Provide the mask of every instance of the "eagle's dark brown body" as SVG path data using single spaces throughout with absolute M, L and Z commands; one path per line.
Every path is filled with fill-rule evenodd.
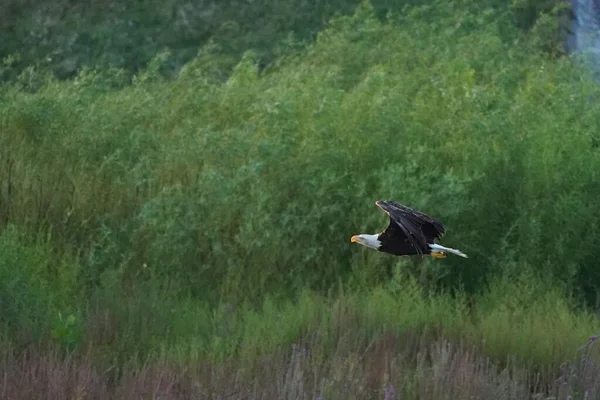
M 441 239 L 445 233 L 445 229 L 442 222 L 423 213 L 412 209 L 394 201 L 377 201 L 376 203 L 390 218 L 390 222 L 388 226 L 384 231 L 380 233 L 378 239 L 381 243 L 379 250 L 396 255 L 409 255 L 430 254 L 431 250 L 427 243 L 434 243 L 435 239 Z

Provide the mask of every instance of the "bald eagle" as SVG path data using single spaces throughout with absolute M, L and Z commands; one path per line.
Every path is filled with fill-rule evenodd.
M 442 222 L 425 214 L 393 201 L 379 201 L 375 202 L 390 218 L 389 226 L 383 231 L 377 234 L 361 234 L 352 236 L 351 241 L 370 248 L 399 256 L 410 255 L 430 255 L 437 258 L 445 258 L 448 252 L 462 257 L 469 258 L 463 252 L 434 243 L 436 239 L 441 239 L 446 232 Z

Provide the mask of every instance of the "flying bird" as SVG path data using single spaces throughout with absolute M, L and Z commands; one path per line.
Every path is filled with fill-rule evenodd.
M 360 244 L 369 248 L 399 256 L 418 255 L 430 255 L 436 258 L 445 258 L 448 252 L 462 257 L 469 258 L 463 252 L 434 243 L 435 239 L 440 240 L 445 235 L 445 229 L 441 221 L 418 211 L 393 201 L 376 201 L 376 205 L 382 209 L 390 218 L 389 226 L 383 231 L 377 234 L 361 234 L 352 236 L 351 242 Z

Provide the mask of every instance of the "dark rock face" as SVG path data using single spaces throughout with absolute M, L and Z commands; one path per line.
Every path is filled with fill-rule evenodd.
M 566 39 L 566 47 L 569 52 L 581 54 L 584 58 L 585 62 L 589 64 L 594 71 L 600 71 L 600 0 L 572 0 L 571 32 Z
M 600 1 L 596 0 L 572 0 L 572 36 L 569 40 L 571 50 L 574 51 L 576 50 L 583 51 L 587 49 L 597 47 L 597 43 L 599 38 L 600 29 Z

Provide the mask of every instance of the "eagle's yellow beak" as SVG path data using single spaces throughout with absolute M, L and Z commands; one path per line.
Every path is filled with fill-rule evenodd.
M 355 235 L 351 237 L 351 242 L 355 243 L 359 243 L 360 241 L 359 237 L 356 235 Z

